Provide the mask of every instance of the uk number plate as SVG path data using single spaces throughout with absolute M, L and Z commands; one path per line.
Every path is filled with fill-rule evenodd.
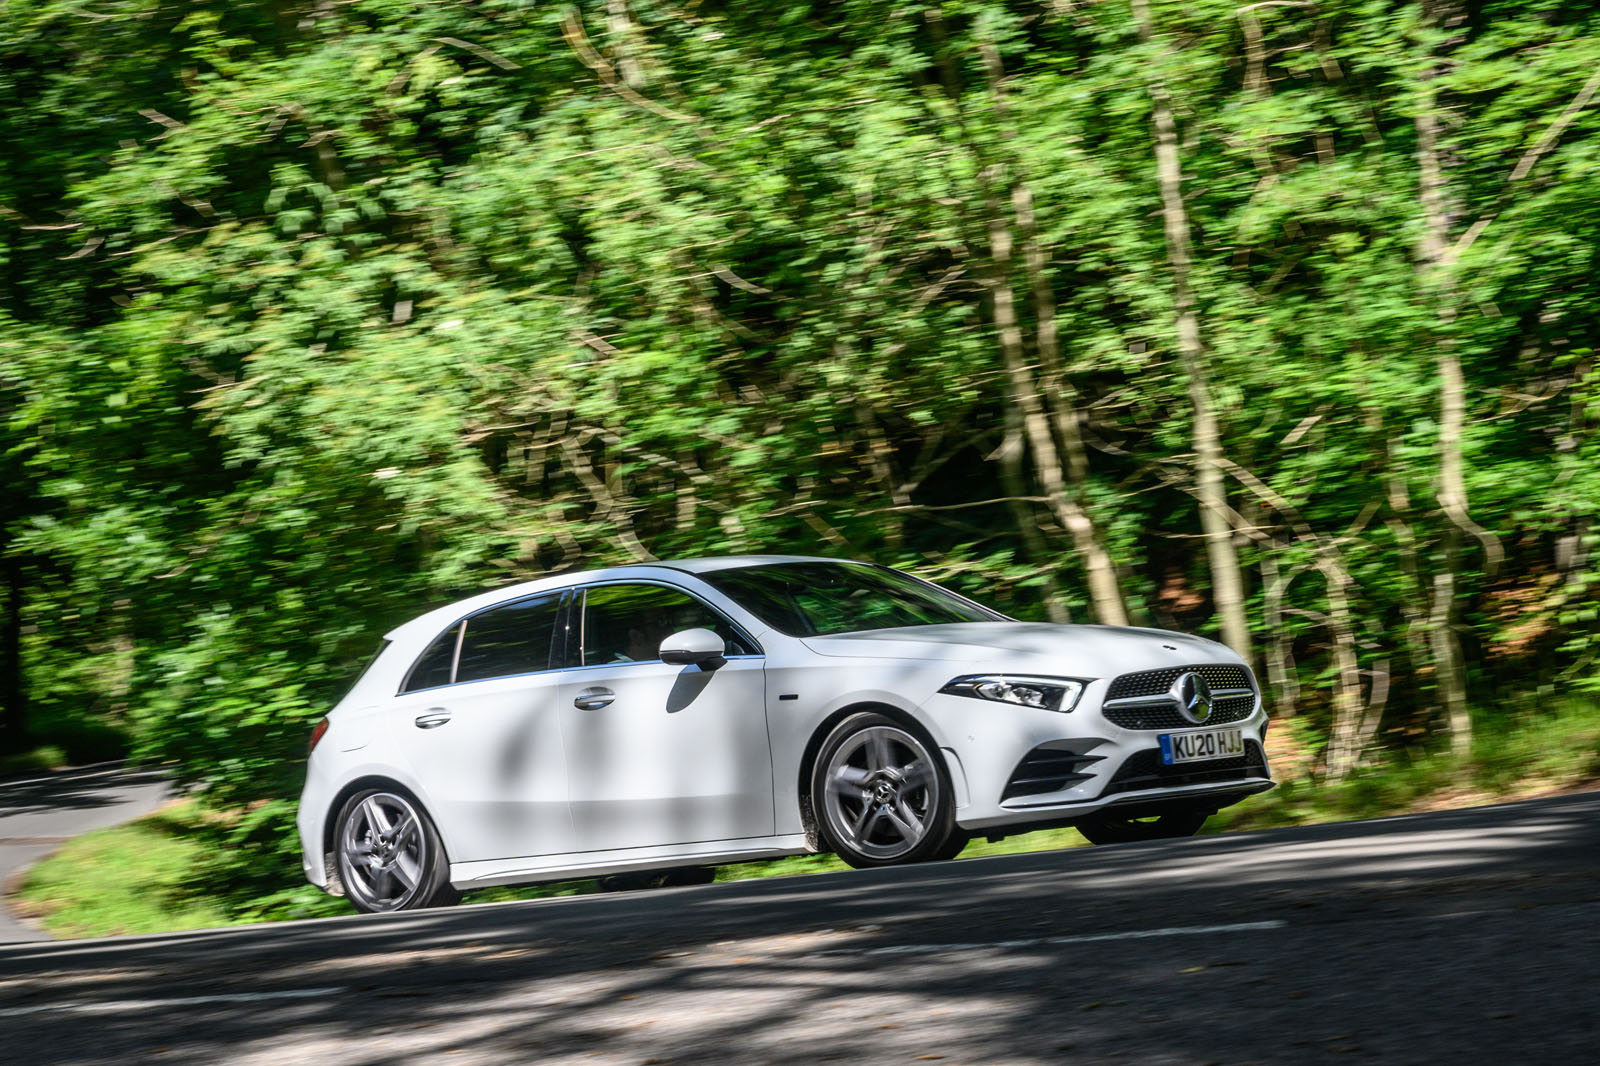
M 1163 765 L 1170 765 L 1227 758 L 1242 755 L 1244 751 L 1241 729 L 1217 729 L 1160 735 L 1159 740 Z

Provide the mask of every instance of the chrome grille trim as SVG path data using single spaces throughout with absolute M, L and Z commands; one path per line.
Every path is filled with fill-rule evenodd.
M 1170 705 L 1174 702 L 1169 695 L 1163 694 L 1158 696 L 1140 696 L 1107 700 L 1102 703 L 1102 708 L 1135 707 L 1157 706 L 1162 707 Z M 1254 690 L 1247 688 L 1234 688 L 1230 689 L 1212 689 L 1213 699 L 1220 700 L 1246 696 L 1254 696 Z
M 1250 717 L 1255 710 L 1257 690 L 1248 668 L 1235 664 L 1198 664 L 1125 674 L 1113 679 L 1101 704 L 1101 713 L 1111 723 L 1130 730 L 1165 730 L 1198 728 L 1241 721 Z M 1198 724 L 1184 717 L 1170 691 L 1177 679 L 1186 672 L 1196 672 L 1212 686 L 1213 712 L 1206 722 Z
M 1219 690 L 1244 689 L 1255 692 L 1254 682 L 1248 670 L 1240 664 L 1206 664 L 1182 665 L 1121 675 L 1112 681 L 1107 692 L 1106 701 L 1128 698 L 1164 696 L 1181 674 L 1192 671 L 1200 674 L 1215 692 Z

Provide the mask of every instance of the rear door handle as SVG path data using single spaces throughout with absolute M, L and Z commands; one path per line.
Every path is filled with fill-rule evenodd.
M 415 718 L 414 723 L 419 729 L 432 729 L 447 723 L 452 717 L 451 713 L 441 708 L 435 708 L 426 713 Z
M 615 694 L 610 690 L 602 688 L 591 688 L 583 691 L 574 700 L 574 706 L 583 710 L 595 710 L 603 708 L 611 704 L 615 698 Z

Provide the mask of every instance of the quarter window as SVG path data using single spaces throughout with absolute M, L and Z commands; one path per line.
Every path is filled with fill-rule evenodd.
M 666 637 L 686 629 L 703 628 L 712 630 L 724 639 L 726 656 L 756 654 L 755 646 L 726 618 L 705 603 L 683 591 L 655 585 L 602 585 L 585 590 L 580 665 L 659 661 L 659 643 Z
M 413 667 L 401 691 L 410 692 L 450 684 L 452 679 L 452 671 L 460 623 L 456 624 L 438 637 Z

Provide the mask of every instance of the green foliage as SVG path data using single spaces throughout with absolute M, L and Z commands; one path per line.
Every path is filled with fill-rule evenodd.
M 195 864 L 203 855 L 203 845 L 190 832 L 197 811 L 193 803 L 169 808 L 127 825 L 99 830 L 72 841 L 27 871 L 18 894 L 19 909 L 57 937 L 85 937 L 164 932 L 227 925 L 244 919 L 230 914 L 222 901 L 198 897 L 188 881 Z
M 1045 618 L 1050 594 L 1078 620 L 1092 619 L 1075 541 L 1043 498 L 1047 459 L 1028 443 L 1016 501 L 1000 464 L 1022 395 L 1002 356 L 1001 302 L 1014 304 L 1024 358 L 1058 424 L 1087 443 L 1072 489 L 1111 553 L 1135 622 L 1215 632 L 1194 492 L 1192 394 L 1177 355 L 1173 272 L 1155 179 L 1151 86 L 1172 98 L 1194 254 L 1192 285 L 1226 454 L 1255 638 L 1287 671 L 1273 699 L 1329 736 L 1339 642 L 1351 643 L 1378 739 L 1394 749 L 1427 742 L 1440 725 L 1437 675 L 1424 638 L 1433 576 L 1456 573 L 1462 636 L 1483 731 L 1505 728 L 1504 694 L 1595 686 L 1600 397 L 1593 357 L 1600 233 L 1599 107 L 1570 108 L 1600 61 L 1600 6 L 1500 1 L 1437 20 L 1419 4 L 1154 4 L 1155 35 L 1142 41 L 1129 5 L 965 0 L 902 9 L 858 0 L 759 6 L 629 3 L 424 5 L 374 0 L 335 5 L 26 0 L 0 9 L 0 320 L 0 557 L 15 563 L 23 624 L 7 633 L 26 692 L 26 724 L 89 722 L 205 786 L 214 807 L 253 811 L 216 850 L 266 848 L 281 864 L 261 883 L 240 866 L 217 874 L 261 894 L 294 877 L 287 814 L 307 733 L 388 628 L 426 607 L 499 582 L 631 559 L 775 549 L 871 557 L 946 581 L 1021 617 Z M 1436 502 L 1441 470 L 1439 351 L 1458 354 L 1468 382 L 1463 455 L 1473 534 L 1462 535 Z M 1440 118 L 1444 192 L 1461 255 L 1444 273 L 1423 273 L 1418 118 L 1431 106 Z M 1334 624 L 1332 573 L 1348 574 L 1349 637 Z M 1043 341 L 1052 321 L 1060 337 L 1058 368 Z
M 1535 709 L 1525 705 L 1490 730 L 1479 732 L 1470 758 L 1464 760 L 1447 750 L 1412 749 L 1380 755 L 1342 782 L 1331 783 L 1311 777 L 1290 776 L 1270 793 L 1224 811 L 1207 823 L 1210 830 L 1252 829 L 1375 817 L 1404 812 L 1452 808 L 1594 787 L 1600 780 L 1600 703 L 1574 699 Z

